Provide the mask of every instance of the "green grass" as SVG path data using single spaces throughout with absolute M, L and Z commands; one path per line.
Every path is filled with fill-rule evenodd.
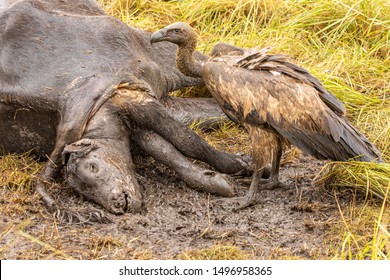
M 370 206 L 369 204 L 357 205 L 355 201 L 351 201 L 351 205 L 345 209 L 340 206 L 338 196 L 336 191 L 334 191 L 335 200 L 339 208 L 341 219 L 335 222 L 335 226 L 330 229 L 326 243 L 329 243 L 330 250 L 332 253 L 332 259 L 353 259 L 362 260 L 366 259 L 375 260 L 388 260 L 390 257 L 390 235 L 388 226 L 390 221 L 390 217 L 387 202 L 390 189 L 390 184 L 389 184 L 382 203 L 375 207 Z

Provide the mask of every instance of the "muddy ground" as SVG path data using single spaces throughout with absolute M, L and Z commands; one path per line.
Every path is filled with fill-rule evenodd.
M 235 201 L 191 189 L 172 171 L 152 158 L 141 154 L 133 158 L 137 166 L 138 179 L 143 188 L 144 200 L 144 210 L 140 213 L 117 216 L 105 213 L 113 222 L 108 224 L 63 224 L 58 222 L 47 212 L 38 195 L 31 190 L 25 190 L 15 186 L 1 186 L 0 191 L 0 207 L 1 211 L 0 226 L 0 258 L 5 259 L 61 259 L 65 258 L 84 259 L 166 259 L 189 258 L 193 251 L 208 248 L 225 248 L 226 259 L 233 258 L 249 258 L 264 259 L 291 258 L 310 259 L 329 258 L 329 245 L 324 241 L 334 220 L 339 219 L 337 204 L 328 190 L 312 185 L 312 179 L 320 170 L 324 163 L 307 156 L 301 155 L 281 167 L 281 180 L 287 186 L 270 190 L 264 190 L 257 192 L 258 204 L 249 208 L 237 211 L 232 210 L 236 205 Z M 65 186 L 57 185 L 52 190 L 62 204 L 73 209 L 84 211 L 99 207 L 79 196 Z M 242 186 L 237 191 L 237 196 L 245 195 L 250 182 L 249 178 L 236 178 Z M 347 196 L 341 199 L 341 203 L 348 203 L 352 198 Z M 226 248 L 234 248 L 239 254 L 230 252 Z M 214 257 L 205 253 L 204 258 Z
M 190 189 L 178 178 L 176 174 L 150 157 L 140 155 L 135 158 L 139 180 L 143 187 L 144 195 L 144 209 L 141 213 L 118 216 L 107 214 L 113 223 L 84 225 L 58 223 L 47 211 L 36 194 L 31 191 L 23 191 L 10 186 L 0 188 L 0 200 L 2 213 L 0 220 L 1 237 L 0 242 L 1 259 L 61 259 L 65 258 L 84 259 L 168 259 L 185 258 L 191 256 L 191 251 L 218 246 L 232 246 L 244 254 L 235 257 L 263 259 L 290 258 L 310 259 L 329 258 L 328 246 L 324 240 L 333 221 L 339 217 L 335 198 L 326 190 L 310 184 L 324 163 L 302 155 L 292 163 L 285 164 L 281 169 L 281 180 L 288 186 L 271 190 L 264 190 L 258 193 L 259 204 L 240 211 L 233 211 L 234 203 L 227 199 Z M 57 186 L 52 189 L 60 201 L 73 209 L 88 209 L 92 207 L 98 207 L 78 196 L 71 190 Z M 244 195 L 251 178 L 242 178 L 238 181 L 244 186 L 236 191 L 238 195 Z M 227 252 L 226 258 L 235 258 Z

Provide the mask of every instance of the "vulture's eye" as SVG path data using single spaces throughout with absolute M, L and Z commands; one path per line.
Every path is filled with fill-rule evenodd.
M 173 29 L 173 32 L 177 34 L 181 32 L 181 30 L 179 29 Z

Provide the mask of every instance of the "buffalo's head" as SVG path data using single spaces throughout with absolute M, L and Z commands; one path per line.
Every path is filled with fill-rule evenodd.
M 69 185 L 88 199 L 93 201 L 102 206 L 110 212 L 116 214 L 120 214 L 129 211 L 136 211 L 140 209 L 142 205 L 142 195 L 133 168 L 133 164 L 128 147 L 121 147 L 121 145 L 126 145 L 127 142 L 115 141 L 111 139 L 82 139 L 65 147 L 63 153 L 63 160 L 67 170 L 66 179 Z

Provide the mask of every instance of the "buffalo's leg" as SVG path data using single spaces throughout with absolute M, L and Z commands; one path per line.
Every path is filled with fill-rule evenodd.
M 163 106 L 162 104 L 142 90 L 135 90 L 121 89 L 113 98 L 113 102 L 122 107 L 126 112 L 131 121 L 135 122 L 138 126 L 152 130 L 160 135 L 167 140 L 180 151 L 183 155 L 200 160 L 209 164 L 220 172 L 230 174 L 242 172 L 248 172 L 251 170 L 250 163 L 241 156 L 230 154 L 217 150 L 209 145 L 206 141 L 185 125 L 174 119 Z
M 56 210 L 57 206 L 57 205 L 54 199 L 48 192 L 46 186 L 51 183 L 51 182 L 58 172 L 58 170 L 53 162 L 49 160 L 44 166 L 44 170 L 42 175 L 38 178 L 35 187 L 36 191 L 41 195 L 42 199 L 46 205 L 49 210 L 54 211 Z
M 171 97 L 169 96 L 164 99 L 160 101 L 164 106 L 173 118 L 182 123 L 186 125 L 195 125 L 195 127 L 204 131 L 218 128 L 227 123 L 229 119 L 219 106 L 215 99 L 211 98 L 183 98 Z
M 143 150 L 160 162 L 170 167 L 178 173 L 178 174 L 190 187 L 223 196 L 230 196 L 234 195 L 235 182 L 227 175 L 218 173 L 214 171 L 201 168 L 191 162 L 184 156 L 171 144 L 159 135 L 151 131 L 140 129 L 136 129 L 135 134 L 134 132 L 136 142 L 140 145 Z

